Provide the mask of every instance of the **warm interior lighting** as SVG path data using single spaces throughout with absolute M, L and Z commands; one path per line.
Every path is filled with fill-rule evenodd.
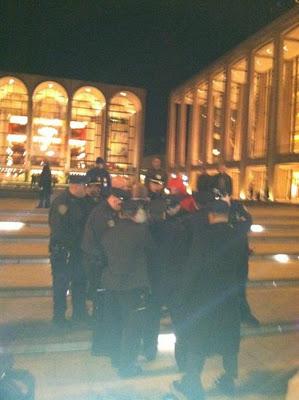
M 212 152 L 213 155 L 218 156 L 221 154 L 219 150 L 217 149 L 213 149 Z
M 46 153 L 47 156 L 51 157 L 55 155 L 55 152 L 52 150 L 48 151 Z
M 33 136 L 33 142 L 38 143 L 43 143 L 48 140 L 44 138 L 46 137 L 40 136 Z M 60 144 L 61 142 L 61 138 L 51 138 L 51 143 L 56 144 Z
M 120 95 L 123 96 L 127 96 L 126 92 L 120 92 Z
M 25 142 L 27 137 L 26 136 L 25 134 L 8 134 L 7 136 L 7 140 L 10 142 L 19 143 L 23 143 Z
M 11 78 L 10 80 L 9 78 L 9 84 L 14 84 L 15 80 Z
M 17 231 L 23 228 L 24 227 L 24 223 L 20 222 L 2 221 L 0 221 L 0 230 L 3 231 Z
M 48 86 L 49 88 L 53 88 L 53 84 L 51 83 L 49 83 Z
M 260 233 L 264 231 L 264 227 L 258 224 L 252 224 L 250 230 L 251 228 L 251 232 L 258 233 Z
M 283 50 L 287 52 L 288 50 L 288 49 L 287 45 L 284 45 L 283 48 Z
M 38 128 L 38 133 L 43 136 L 47 137 L 51 137 L 55 135 L 57 135 L 58 132 L 56 128 L 50 126 L 46 126 L 44 127 Z
M 276 260 L 274 261 L 276 261 L 280 263 L 288 263 L 290 259 L 288 255 L 286 254 L 277 254 L 272 257 Z
M 91 92 L 91 88 L 85 88 L 86 93 L 87 92 Z
M 84 140 L 75 139 L 71 139 L 70 138 L 69 143 L 71 146 L 80 147 L 85 145 L 86 141 Z
M 71 129 L 82 129 L 86 127 L 87 123 L 88 122 L 82 121 L 71 121 L 70 124 Z
M 22 125 L 26 125 L 28 121 L 28 117 L 26 116 L 13 115 L 11 116 L 10 117 L 9 122 L 12 123 Z
M 57 127 L 62 126 L 62 120 L 58 119 L 39 118 L 38 118 L 34 118 L 34 124 L 39 125 L 52 126 Z
M 240 194 L 240 198 L 241 200 L 245 200 L 246 199 L 246 195 L 244 191 L 241 191 Z

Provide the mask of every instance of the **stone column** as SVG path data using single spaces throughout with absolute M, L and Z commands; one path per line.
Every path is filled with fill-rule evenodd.
M 199 130 L 199 111 L 198 94 L 197 87 L 196 87 L 193 92 L 193 106 L 192 110 L 191 131 L 191 136 L 189 141 L 187 163 L 187 167 L 188 173 L 190 173 L 192 165 L 196 165 L 198 164 L 200 148 L 199 150 L 200 143 Z
M 28 105 L 27 114 L 28 118 L 26 130 L 27 141 L 26 144 L 25 168 L 25 181 L 30 181 L 31 159 L 32 155 L 33 143 L 32 126 L 33 116 L 33 92 L 31 88 L 28 91 Z
M 245 88 L 244 99 L 244 108 L 247 112 L 243 114 L 244 121 L 243 128 L 241 135 L 241 148 L 240 171 L 240 192 L 241 198 L 245 196 L 247 191 L 246 182 L 246 169 L 248 162 L 249 155 L 248 152 L 248 144 L 251 127 L 251 120 L 250 118 L 254 92 L 253 94 L 254 74 L 254 55 L 251 50 L 248 55 L 247 66 L 247 83 Z
M 221 154 L 220 158 L 222 162 L 228 161 L 227 160 L 227 146 L 229 138 L 230 115 L 230 97 L 231 89 L 230 91 L 231 85 L 231 68 L 227 67 L 225 71 L 226 80 L 225 84 L 224 105 L 223 103 L 224 116 L 224 120 L 223 135 L 221 143 Z
M 167 137 L 167 144 L 166 161 L 167 169 L 172 168 L 175 166 L 175 153 L 176 149 L 175 149 L 176 121 L 176 105 L 174 101 L 170 98 L 168 106 L 168 116 Z
M 70 147 L 69 141 L 71 138 L 71 131 L 70 124 L 72 116 L 72 96 L 69 96 L 68 98 L 66 114 L 66 119 L 65 124 L 66 122 L 65 134 L 64 153 L 65 153 L 64 162 L 64 172 L 66 176 L 69 174 L 70 170 L 70 164 L 71 160 Z
M 208 163 L 211 164 L 213 160 L 212 154 L 213 146 L 213 130 L 214 116 L 213 95 L 213 80 L 211 76 L 209 78 L 208 94 L 207 109 L 207 122 L 206 143 L 206 150 L 204 155 L 204 159 L 203 161 Z
M 280 34 L 276 34 L 274 41 L 274 46 L 273 75 L 271 103 L 270 105 L 269 126 L 267 149 L 267 181 L 269 192 L 270 199 L 274 201 L 274 179 L 276 156 L 276 138 L 278 134 L 279 124 L 279 101 L 281 94 L 281 86 L 283 66 L 283 40 Z
M 185 159 L 186 139 L 186 112 L 187 108 L 185 102 L 182 102 L 180 107 L 179 138 L 177 145 L 177 150 L 178 158 L 177 156 L 178 165 L 181 166 L 185 166 L 186 161 Z

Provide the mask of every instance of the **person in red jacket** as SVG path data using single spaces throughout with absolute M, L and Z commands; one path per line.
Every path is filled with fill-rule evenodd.
M 187 193 L 187 189 L 184 183 L 182 178 L 179 176 L 175 177 L 173 177 L 169 179 L 168 184 L 167 186 L 170 191 L 171 194 L 174 195 L 180 199 L 180 204 L 182 209 L 188 212 L 192 213 L 197 211 L 198 209 L 195 201 L 192 195 L 191 195 Z

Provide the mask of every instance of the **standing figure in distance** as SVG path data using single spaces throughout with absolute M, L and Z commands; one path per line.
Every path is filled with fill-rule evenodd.
M 215 189 L 219 191 L 222 196 L 232 196 L 233 188 L 232 178 L 226 173 L 226 168 L 225 164 L 219 164 L 218 169 L 218 174 L 212 177 L 212 189 Z
M 165 171 L 162 167 L 162 164 L 160 159 L 156 157 L 157 158 L 153 158 L 151 163 L 152 167 L 148 170 L 146 175 L 145 178 L 145 185 L 148 189 L 150 192 L 150 184 L 149 186 L 150 181 L 155 182 L 155 181 L 160 182 L 165 187 L 167 183 L 167 175 Z
M 41 174 L 39 178 L 39 183 L 40 191 L 39 195 L 40 199 L 39 201 L 38 208 L 49 208 L 50 206 L 50 201 L 52 182 L 52 178 L 50 166 L 48 161 L 45 161 L 44 164 Z
M 99 157 L 97 157 L 96 162 L 96 166 L 92 168 L 87 172 L 86 176 L 89 182 L 98 183 L 100 188 L 100 191 L 101 195 L 105 196 L 109 191 L 111 187 L 111 178 L 109 173 L 105 167 L 105 162 L 103 158 Z

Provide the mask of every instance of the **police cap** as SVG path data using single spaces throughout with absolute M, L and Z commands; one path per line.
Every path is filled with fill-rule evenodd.
M 117 197 L 122 200 L 126 200 L 130 199 L 130 195 L 129 192 L 126 191 L 121 189 L 112 187 L 108 191 L 107 189 L 106 197 L 113 196 Z
M 79 175 L 73 174 L 72 173 L 69 177 L 69 184 L 80 184 L 85 185 L 87 183 L 87 179 L 85 174 L 83 175 L 77 174 Z

